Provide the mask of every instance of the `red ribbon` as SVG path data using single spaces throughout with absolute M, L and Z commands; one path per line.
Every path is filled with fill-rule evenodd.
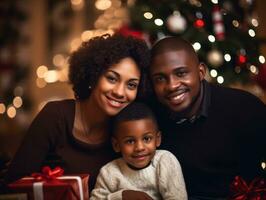
M 52 180 L 57 178 L 58 177 L 63 175 L 64 171 L 63 169 L 59 167 L 54 167 L 56 168 L 52 169 L 48 166 L 44 166 L 41 173 L 32 173 L 31 176 L 32 177 L 36 179 L 37 180 L 42 181 L 40 180 L 47 181 Z
M 230 200 L 266 200 L 266 182 L 264 179 L 260 178 L 256 178 L 250 182 L 249 186 L 240 176 L 236 176 L 230 187 L 232 194 L 230 198 Z

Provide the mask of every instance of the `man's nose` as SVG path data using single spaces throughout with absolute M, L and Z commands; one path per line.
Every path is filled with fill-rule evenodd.
M 168 90 L 174 90 L 180 86 L 180 81 L 178 77 L 174 76 L 170 76 L 168 81 L 168 85 L 166 86 L 168 86 Z

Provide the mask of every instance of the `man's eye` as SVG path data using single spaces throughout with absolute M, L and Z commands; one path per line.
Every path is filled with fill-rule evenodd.
M 138 86 L 138 84 L 136 83 L 128 83 L 128 89 L 133 90 L 135 90 Z
M 154 82 L 159 82 L 157 83 L 161 82 L 164 82 L 166 80 L 165 77 L 161 76 L 156 77 L 154 78 Z
M 178 77 L 182 77 L 186 75 L 187 73 L 187 71 L 179 71 L 181 72 L 177 72 L 176 74 Z

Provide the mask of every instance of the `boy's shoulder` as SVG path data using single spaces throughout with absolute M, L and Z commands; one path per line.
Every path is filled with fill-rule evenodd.
M 158 165 L 158 163 L 165 163 L 170 162 L 169 164 L 177 161 L 178 162 L 176 157 L 170 152 L 166 150 L 156 150 L 156 152 L 152 161 L 152 162 L 154 165 Z

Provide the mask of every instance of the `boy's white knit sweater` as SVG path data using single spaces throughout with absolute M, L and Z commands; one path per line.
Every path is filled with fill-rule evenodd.
M 128 167 L 122 158 L 120 158 L 110 162 L 101 168 L 95 187 L 91 194 L 90 200 L 108 199 L 113 200 L 118 200 L 122 199 L 122 190 L 136 190 L 145 192 L 151 197 L 155 200 L 157 199 L 172 200 L 187 200 L 187 194 L 181 167 L 178 161 L 175 156 L 171 153 L 167 151 L 163 150 L 156 150 L 156 153 L 149 166 L 143 169 L 139 170 L 134 170 Z

